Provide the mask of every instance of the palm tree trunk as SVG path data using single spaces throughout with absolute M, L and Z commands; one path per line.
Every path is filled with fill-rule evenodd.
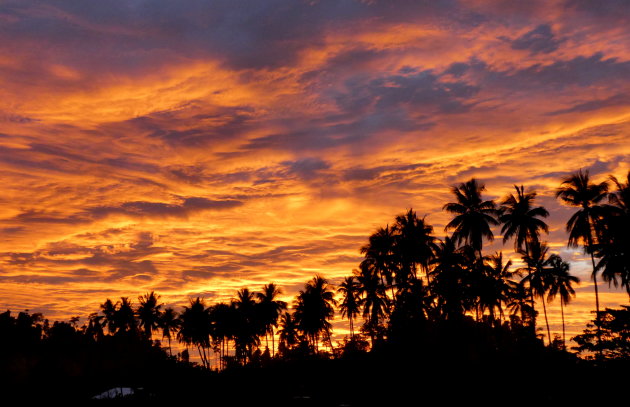
M 536 318 L 535 305 L 535 301 L 531 284 L 531 268 L 528 262 L 527 267 L 528 278 L 530 282 L 529 289 L 529 293 L 531 305 L 531 310 L 532 314 L 531 317 L 531 321 L 533 337 L 536 338 Z M 529 257 L 529 245 L 527 239 L 525 239 L 526 253 Z
M 169 335 L 168 339 L 169 353 L 169 355 L 172 357 L 171 339 Z
M 203 353 L 202 354 L 201 348 L 198 344 L 197 346 L 199 355 L 201 360 L 204 367 L 206 366 L 206 364 Z
M 566 350 L 566 346 L 565 329 L 565 322 L 564 318 L 563 305 L 564 302 L 561 297 L 560 305 L 561 303 L 561 308 L 562 324 L 562 328 L 563 346 L 563 350 Z
M 350 340 L 353 341 L 354 339 L 353 319 L 353 315 L 351 314 L 349 315 L 350 325 Z
M 600 315 L 599 301 L 597 281 L 596 274 L 596 268 L 594 260 L 594 256 L 592 250 L 588 249 L 591 255 L 592 264 L 593 268 L 593 272 L 592 277 L 593 275 L 594 286 L 596 301 L 596 323 L 597 329 L 598 345 L 602 344 L 601 343 Z M 598 346 L 599 350 L 598 353 L 601 355 L 602 352 L 601 347 Z
M 551 338 L 549 324 L 547 316 L 545 301 L 544 297 L 543 296 L 542 301 L 543 307 L 546 325 L 548 336 L 548 345 L 551 345 Z
M 271 326 L 271 332 L 272 344 L 272 348 L 271 357 L 273 358 L 275 354 L 275 334 L 273 326 Z

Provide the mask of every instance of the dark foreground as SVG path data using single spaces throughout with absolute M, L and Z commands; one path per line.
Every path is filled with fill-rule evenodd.
M 441 346 L 404 352 L 398 348 L 389 346 L 370 353 L 350 352 L 336 360 L 306 356 L 285 360 L 269 360 L 256 367 L 236 367 L 220 373 L 212 372 L 168 358 L 147 357 L 142 360 L 133 355 L 108 356 L 109 361 L 94 362 L 97 370 L 51 357 L 50 364 L 42 365 L 22 376 L 2 377 L 3 400 L 23 403 L 58 401 L 94 405 L 125 405 L 201 403 L 216 406 L 368 406 L 375 405 L 392 406 L 407 405 L 418 406 L 431 404 L 466 405 L 478 402 L 487 405 L 582 405 L 618 402 L 626 403 L 630 363 L 623 361 L 594 362 L 581 360 L 569 353 L 535 346 L 517 351 L 480 352 L 476 349 L 447 350 Z M 116 386 L 143 388 L 128 400 L 103 401 L 91 400 L 92 396 Z

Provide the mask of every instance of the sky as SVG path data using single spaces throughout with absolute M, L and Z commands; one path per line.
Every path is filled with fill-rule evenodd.
M 500 1 L 380 1 L 321 0 L 215 1 L 126 0 L 109 2 L 1 0 L 0 13 L 0 309 L 41 311 L 52 320 L 93 313 L 106 298 L 136 297 L 154 289 L 168 306 L 181 306 L 198 295 L 210 302 L 230 300 L 241 287 L 257 290 L 270 281 L 282 286 L 289 301 L 316 273 L 337 284 L 357 267 L 369 235 L 411 207 L 442 237 L 450 217 L 441 207 L 453 199 L 450 187 L 475 177 L 486 185 L 485 198 L 499 200 L 519 185 L 538 193 L 537 203 L 549 209 L 550 249 L 572 263 L 572 272 L 584 280 L 566 313 L 569 333 L 579 333 L 593 316 L 594 300 L 589 261 L 579 249 L 566 248 L 565 224 L 573 212 L 553 197 L 563 178 L 580 169 L 588 169 L 596 182 L 630 171 L 630 3 L 624 0 Z M 624 291 L 602 284 L 601 307 L 628 303 Z M 483 252 L 501 251 L 516 261 L 511 242 L 503 246 L 498 229 L 496 241 Z M 559 303 L 549 307 L 553 332 L 559 332 Z

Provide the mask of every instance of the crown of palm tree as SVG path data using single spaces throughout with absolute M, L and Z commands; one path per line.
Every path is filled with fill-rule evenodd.
M 552 254 L 547 262 L 549 275 L 550 273 L 550 286 L 548 294 L 548 301 L 552 301 L 558 294 L 563 304 L 569 304 L 571 297 L 575 297 L 575 291 L 572 286 L 572 284 L 579 284 L 580 281 L 578 277 L 574 276 L 569 273 L 570 267 L 569 263 L 563 261 L 561 257 L 555 254 Z
M 321 333 L 329 332 L 332 326 L 329 320 L 333 318 L 334 314 L 334 307 L 336 303 L 333 292 L 327 280 L 320 276 L 316 276 L 306 284 L 304 290 L 300 291 L 296 299 L 295 310 L 295 317 L 298 327 L 305 335 L 310 336 L 312 341 L 315 342 Z
M 604 181 L 598 184 L 591 183 L 588 170 L 580 171 L 571 175 L 564 179 L 560 187 L 556 192 L 556 197 L 560 199 L 569 206 L 582 208 L 573 214 L 567 223 L 566 229 L 569 234 L 568 246 L 575 247 L 583 244 L 586 251 L 591 253 L 597 241 L 597 237 L 605 210 L 602 206 L 598 205 L 607 196 L 608 188 L 608 183 Z
M 337 291 L 342 294 L 342 301 L 339 307 L 342 317 L 354 318 L 354 316 L 358 314 L 360 308 L 359 305 L 360 299 L 359 295 L 360 289 L 360 285 L 355 276 L 349 276 L 344 278 Z
M 433 227 L 425 222 L 424 218 L 418 218 L 415 212 L 411 208 L 405 214 L 396 216 L 396 222 L 393 228 L 396 233 L 394 237 L 395 246 L 394 249 L 401 267 L 402 276 L 398 276 L 399 284 L 405 284 L 413 277 L 415 277 L 417 267 L 419 266 L 426 271 L 433 256 L 436 249 L 435 238 L 431 235 L 433 232 Z
M 443 208 L 448 212 L 456 215 L 445 227 L 446 231 L 454 229 L 452 236 L 455 241 L 459 244 L 464 243 L 472 246 L 475 251 L 481 253 L 484 238 L 491 241 L 495 238 L 491 229 L 491 225 L 498 225 L 496 205 L 492 200 L 482 201 L 481 193 L 486 189 L 484 185 L 479 183 L 474 178 L 450 189 L 455 196 L 458 202 L 445 204 Z
M 163 305 L 158 303 L 160 296 L 156 294 L 153 291 L 138 297 L 140 304 L 137 310 L 137 315 L 140 320 L 140 324 L 147 338 L 151 339 L 152 331 L 158 328 L 158 324 L 160 315 L 160 309 Z
M 541 230 L 548 234 L 548 227 L 546 223 L 539 218 L 545 218 L 550 215 L 543 206 L 533 207 L 533 203 L 536 196 L 535 192 L 524 193 L 524 187 L 515 185 L 516 195 L 510 193 L 501 203 L 499 220 L 503 225 L 501 231 L 504 243 L 513 237 L 515 250 L 522 249 L 526 242 L 538 240 Z

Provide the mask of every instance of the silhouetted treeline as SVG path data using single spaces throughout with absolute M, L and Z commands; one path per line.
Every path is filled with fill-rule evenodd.
M 146 397 L 153 395 L 176 400 L 179 394 L 166 384 L 175 375 L 195 383 L 210 381 L 216 390 L 233 388 L 246 377 L 256 378 L 256 389 L 276 376 L 293 385 L 275 404 L 361 402 L 402 400 L 412 389 L 393 394 L 384 389 L 382 394 L 369 395 L 347 389 L 387 385 L 394 386 L 437 383 L 436 374 L 454 375 L 450 368 L 466 374 L 449 378 L 456 386 L 489 385 L 497 395 L 509 384 L 492 369 L 513 370 L 515 375 L 542 375 L 546 369 L 556 369 L 565 383 L 583 368 L 589 375 L 604 366 L 629 360 L 630 308 L 600 310 L 596 276 L 600 275 L 608 283 L 623 286 L 630 293 L 629 233 L 630 229 L 630 172 L 625 183 L 610 176 L 610 182 L 592 183 L 587 172 L 580 171 L 563 180 L 555 195 L 564 203 L 577 209 L 567 222 L 568 246 L 581 246 L 591 259 L 596 296 L 595 319 L 576 340 L 578 353 L 598 364 L 586 364 L 567 351 L 563 309 L 575 295 L 574 286 L 580 281 L 570 274 L 570 265 L 557 254 L 552 254 L 542 237 L 548 232 L 546 208 L 535 205 L 536 193 L 521 186 L 497 202 L 483 198 L 484 185 L 475 179 L 452 187 L 453 201 L 445 204 L 443 209 L 454 216 L 444 230 L 452 233 L 440 239 L 426 217 L 420 217 L 411 209 L 395 217 L 392 223 L 376 230 L 361 249 L 364 258 L 355 271 L 336 286 L 320 275 L 309 280 L 290 305 L 280 299 L 282 290 L 271 282 L 255 292 L 243 287 L 231 301 L 209 304 L 197 296 L 180 310 L 164 307 L 158 294 L 151 292 L 138 297 L 137 305 L 127 297 L 106 301 L 80 327 L 77 320 L 50 323 L 39 314 L 0 314 L 0 367 L 6 386 L 23 391 L 31 383 L 45 383 L 46 392 L 72 391 L 57 380 L 76 384 L 75 395 L 79 400 L 116 385 L 143 387 Z M 494 239 L 495 233 L 503 235 L 503 244 L 511 242 L 523 266 L 517 269 L 502 252 L 484 254 L 484 245 Z M 546 304 L 559 298 L 563 324 L 562 336 L 551 337 Z M 336 391 L 330 391 L 331 400 L 319 399 L 328 390 L 315 388 L 316 374 L 343 375 Z M 335 317 L 348 320 L 349 334 L 341 342 L 333 342 L 332 322 Z M 542 388 L 550 400 L 562 400 L 562 390 Z M 353 374 L 373 374 L 376 385 L 365 384 Z M 401 372 L 419 365 L 425 371 L 408 377 Z M 190 387 L 180 398 L 195 397 L 201 390 Z M 186 350 L 173 353 L 172 342 L 177 340 Z M 195 352 L 198 363 L 190 363 L 190 352 Z M 541 308 L 545 323 L 537 328 Z M 484 382 L 482 374 L 495 374 Z M 256 373 L 261 366 L 269 375 Z M 230 400 L 224 393 L 215 399 Z M 299 374 L 309 378 L 300 383 Z

